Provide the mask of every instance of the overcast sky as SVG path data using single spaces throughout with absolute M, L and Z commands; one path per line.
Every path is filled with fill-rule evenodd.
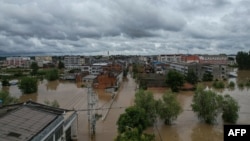
M 67 54 L 78 55 L 105 55 L 109 54 L 140 55 L 185 53 L 220 54 L 218 53 L 234 54 L 240 51 L 250 51 L 250 0 L 0 0 L 0 56 L 5 55 L 61 55 Z

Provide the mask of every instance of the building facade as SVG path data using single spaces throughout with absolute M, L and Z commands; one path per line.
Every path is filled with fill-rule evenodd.
M 7 57 L 6 60 L 6 65 L 9 67 L 16 67 L 29 68 L 31 61 L 30 57 Z
M 167 63 L 172 62 L 181 62 L 182 55 L 178 54 L 168 54 L 166 55 L 159 55 L 158 57 L 158 61 Z
M 64 56 L 64 64 L 66 68 L 69 66 L 80 66 L 85 65 L 85 60 L 84 56 Z
M 228 64 L 228 59 L 227 55 L 200 55 L 199 58 L 199 63 L 203 64 L 207 64 L 226 65 Z

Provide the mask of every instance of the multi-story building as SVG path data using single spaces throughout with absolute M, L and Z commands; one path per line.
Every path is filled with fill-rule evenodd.
M 191 70 L 195 72 L 198 77 L 201 77 L 202 73 L 201 75 L 201 64 L 197 63 L 170 63 L 169 68 L 177 71 L 185 75 Z
M 213 76 L 214 81 L 216 79 L 220 80 L 221 79 L 226 79 L 228 78 L 228 74 L 227 67 L 226 65 L 203 65 L 201 71 L 202 77 L 204 73 L 211 73 Z
M 45 64 L 52 63 L 52 57 L 50 56 L 37 56 L 36 55 L 35 60 L 37 63 L 39 67 L 43 67 L 44 65 Z
M 196 63 L 170 63 L 170 67 L 169 68 L 177 71 L 185 75 L 186 75 L 189 70 L 193 70 L 201 81 L 204 74 L 205 73 L 211 73 L 213 75 L 213 79 L 226 79 L 228 77 L 227 74 L 227 66 L 225 65 L 211 65 Z
M 85 60 L 84 56 L 64 56 L 64 64 L 66 68 L 69 66 L 81 66 L 85 64 Z
M 199 63 L 204 64 L 215 64 L 219 65 L 217 64 L 223 65 L 227 65 L 228 63 L 228 59 L 227 55 L 199 55 Z
M 158 61 L 167 63 L 172 62 L 181 62 L 182 55 L 178 54 L 168 54 L 166 55 L 159 55 L 158 57 Z
M 9 67 L 21 67 L 28 68 L 30 65 L 30 61 L 31 61 L 30 57 L 7 57 L 6 60 L 6 65 Z
M 197 55 L 182 55 L 181 58 L 181 62 L 190 63 L 199 63 L 199 56 Z

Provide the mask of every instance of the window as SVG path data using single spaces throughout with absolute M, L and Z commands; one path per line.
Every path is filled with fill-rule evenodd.
M 63 132 L 63 127 L 61 125 L 60 127 L 56 129 L 55 134 L 55 139 L 58 140 L 61 136 L 62 138 Z

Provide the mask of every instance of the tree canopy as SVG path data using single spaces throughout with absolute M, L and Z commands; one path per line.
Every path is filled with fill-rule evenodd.
M 57 108 L 61 107 L 60 106 L 57 100 L 49 101 L 50 100 L 46 100 L 44 101 L 45 105 L 46 105 Z
M 38 71 L 39 68 L 37 63 L 36 62 L 32 62 L 30 68 L 32 69 L 31 74 L 32 75 L 36 75 Z
M 191 83 L 192 84 L 196 84 L 198 81 L 198 76 L 196 74 L 193 70 L 188 70 L 188 73 L 187 73 L 185 78 L 187 82 Z
M 203 75 L 202 81 L 212 81 L 213 80 L 213 76 L 211 72 L 205 72 Z
M 0 91 L 0 100 L 2 101 L 2 105 L 4 105 L 13 104 L 18 102 L 18 99 L 14 97 L 13 97 L 6 91 Z
M 124 132 L 120 134 L 116 137 L 115 141 L 153 141 L 154 139 L 154 135 L 142 133 L 139 133 L 138 129 L 136 128 L 127 127 L 125 132 Z
M 238 115 L 239 108 L 240 108 L 236 100 L 234 99 L 229 95 L 225 95 L 223 101 L 223 112 L 222 117 L 225 122 L 233 123 L 237 123 L 236 122 L 239 116 Z
M 20 82 L 19 85 L 19 87 L 23 93 L 27 94 L 37 92 L 38 87 L 37 84 L 37 79 L 32 77 L 23 77 Z
M 239 70 L 240 69 L 244 69 L 242 70 L 246 69 L 248 70 L 249 68 L 250 70 L 250 50 L 249 52 L 245 52 L 241 51 L 237 53 L 236 57 L 236 61 L 238 65 Z
M 227 95 L 223 96 L 216 93 L 212 91 L 208 90 L 209 91 L 204 90 L 203 86 L 199 85 L 197 89 L 193 98 L 193 102 L 191 105 L 193 110 L 197 115 L 199 119 L 203 120 L 207 123 L 209 124 L 213 124 L 216 120 L 217 116 L 221 113 L 222 113 L 222 117 L 224 121 L 232 123 L 234 123 L 236 122 L 238 118 L 238 114 L 239 108 L 238 104 L 231 96 Z
M 141 134 L 144 129 L 148 126 L 149 122 L 147 118 L 144 118 L 147 116 L 144 109 L 141 108 L 136 106 L 134 106 L 132 107 L 126 108 L 125 113 L 121 114 L 117 122 L 118 128 L 119 133 L 122 133 L 126 131 L 127 127 L 133 128 L 137 128 L 139 133 Z
M 58 69 L 63 69 L 65 67 L 63 62 L 61 61 L 59 61 L 58 65 Z
M 180 73 L 174 70 L 170 70 L 167 74 L 166 82 L 169 87 L 170 87 L 173 92 L 178 92 L 181 87 L 183 86 L 184 82 L 184 76 Z
M 59 74 L 57 73 L 59 73 L 57 69 L 51 69 L 47 71 L 45 77 L 46 79 L 50 81 L 57 80 L 59 78 Z
M 135 104 L 136 106 L 141 108 L 145 110 L 146 116 L 148 119 L 150 124 L 154 124 L 153 123 L 156 117 L 156 106 L 155 108 L 156 101 L 154 100 L 153 93 L 148 91 L 140 90 L 135 94 Z
M 165 93 L 163 96 L 162 101 L 161 99 L 157 101 L 157 111 L 158 111 L 157 113 L 159 114 L 160 118 L 165 120 L 165 124 L 171 124 L 173 120 L 175 120 L 182 110 L 181 111 L 181 107 L 179 103 L 176 98 L 176 95 L 172 93 L 168 92 L 170 93 Z

